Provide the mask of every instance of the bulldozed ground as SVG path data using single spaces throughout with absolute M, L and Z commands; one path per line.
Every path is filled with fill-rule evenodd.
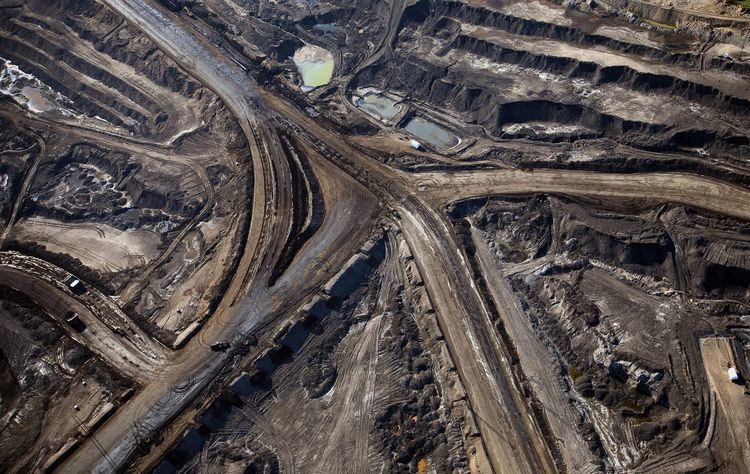
M 750 468 L 747 426 L 750 332 L 750 17 L 736 1 L 391 0 L 65 0 L 56 2 L 0 0 L 0 391 L 0 472 L 132 472 L 740 472 Z

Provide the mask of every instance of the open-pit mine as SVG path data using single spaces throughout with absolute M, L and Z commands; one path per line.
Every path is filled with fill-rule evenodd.
M 750 472 L 750 0 L 0 0 L 0 473 L 599 473 Z

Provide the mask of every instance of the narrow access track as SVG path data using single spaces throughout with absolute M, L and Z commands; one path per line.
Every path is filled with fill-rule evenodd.
M 46 144 L 40 136 L 33 134 L 34 138 L 39 148 L 38 153 L 32 158 L 32 162 L 27 171 L 21 186 L 16 196 L 11 213 L 0 237 L 0 248 L 3 245 L 16 220 L 18 212 L 26 196 L 35 176 L 39 165 L 44 159 L 47 153 Z M 12 118 L 10 119 L 15 121 L 16 120 Z

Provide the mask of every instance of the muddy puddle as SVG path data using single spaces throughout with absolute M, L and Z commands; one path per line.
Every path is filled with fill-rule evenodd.
M 28 100 L 27 104 L 29 109 L 34 112 L 46 112 L 58 108 L 52 103 L 44 98 L 39 89 L 28 86 L 22 87 L 22 93 Z
M 34 76 L 23 71 L 10 61 L 0 57 L 0 94 L 8 96 L 35 113 L 58 112 L 64 115 L 73 115 L 74 111 L 61 105 L 73 105 L 67 97 L 55 92 L 48 86 Z
M 195 260 L 200 254 L 200 241 L 199 236 L 197 232 L 191 232 L 185 237 L 186 250 L 185 259 L 189 261 Z

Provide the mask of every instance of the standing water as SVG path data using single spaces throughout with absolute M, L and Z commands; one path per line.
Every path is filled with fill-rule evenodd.
M 293 60 L 303 79 L 303 90 L 309 91 L 317 87 L 325 85 L 329 83 L 332 77 L 334 68 L 334 56 L 328 51 L 315 45 L 307 45 L 294 52 Z
M 326 24 L 317 24 L 313 26 L 313 29 L 320 31 L 324 33 L 332 34 L 339 33 L 343 31 L 342 27 L 334 23 L 328 23 Z
M 361 108 L 382 118 L 391 119 L 397 115 L 401 110 L 402 106 L 392 99 L 380 94 L 371 92 L 357 100 L 356 105 Z
M 436 124 L 423 119 L 420 117 L 414 117 L 405 126 L 406 131 L 419 138 L 435 146 L 446 148 L 452 148 L 458 144 L 460 139 L 446 129 Z

